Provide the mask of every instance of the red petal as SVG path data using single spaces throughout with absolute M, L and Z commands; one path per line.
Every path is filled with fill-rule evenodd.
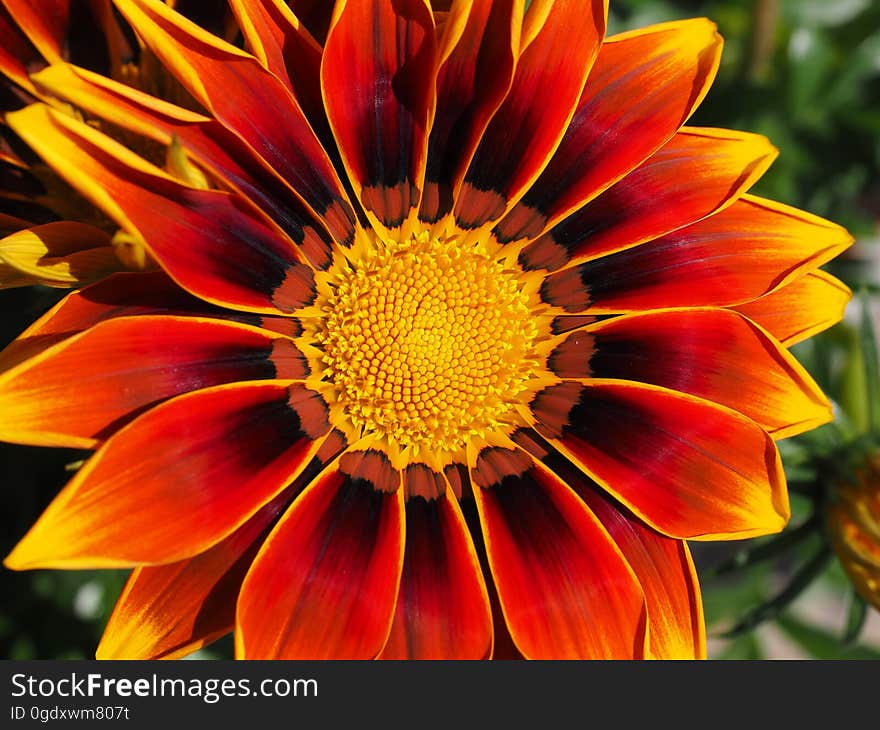
M 283 0 L 262 0 L 258 3 L 247 0 L 231 0 L 230 5 L 235 14 L 250 51 L 266 68 L 283 82 L 293 94 L 313 128 L 326 148 L 333 143 L 322 99 L 320 81 L 321 47 Z
M 158 316 L 117 318 L 102 323 L 47 350 L 0 376 L 0 407 L 7 416 L 0 430 L 0 438 L 18 443 L 91 448 L 152 405 L 182 393 L 235 381 L 305 378 L 309 365 L 290 340 L 253 327 L 213 319 Z
M 662 24 L 608 38 L 602 45 L 581 96 L 577 110 L 559 147 L 541 175 L 515 207 L 495 229 L 496 237 L 503 242 L 534 237 L 639 165 L 671 138 L 702 100 L 715 77 L 723 43 L 714 24 L 704 18 Z
M 297 196 L 291 185 L 266 163 L 245 143 L 214 120 L 173 105 L 95 73 L 67 64 L 55 64 L 32 76 L 38 87 L 93 115 L 168 147 L 174 139 L 192 160 L 254 204 L 254 212 L 262 215 L 267 222 L 279 226 L 292 240 L 301 245 L 304 253 L 315 266 L 323 268 L 329 263 L 332 240 L 323 223 Z M 351 224 L 328 213 L 327 227 L 347 243 Z
M 312 270 L 300 262 L 298 252 L 276 231 L 268 227 L 234 196 L 217 191 L 192 189 L 181 184 L 90 127 L 38 104 L 6 116 L 11 126 L 50 164 L 52 168 L 129 232 L 139 233 L 163 268 L 184 288 L 211 302 L 246 310 L 270 313 L 289 312 L 310 303 L 314 297 Z
M 610 497 L 531 429 L 521 429 L 514 434 L 513 439 L 545 464 L 578 494 L 595 514 L 623 554 L 636 576 L 645 594 L 648 612 L 649 656 L 660 659 L 706 659 L 706 636 L 699 582 L 687 545 L 684 541 L 666 537 L 648 527 Z
M 519 650 L 530 659 L 641 658 L 644 650 L 644 597 L 628 564 L 594 515 L 568 487 L 543 465 L 533 460 L 523 451 L 490 446 L 472 456 L 471 475 L 488 557 L 507 625 Z
M 233 630 L 236 602 L 244 578 L 268 530 L 291 502 L 322 470 L 336 449 L 328 437 L 316 455 L 292 484 L 257 512 L 231 535 L 199 555 L 174 563 L 136 568 L 132 573 L 109 619 L 96 654 L 98 659 L 169 659 L 187 654 Z
M 350 236 L 354 218 L 342 186 L 330 161 L 293 96 L 276 77 L 262 68 L 256 59 L 203 30 L 157 0 L 116 0 L 117 7 L 163 64 L 216 119 L 250 145 L 252 149 L 287 181 L 318 216 L 335 217 L 341 213 L 340 223 L 347 222 L 344 230 L 332 231 L 343 240 Z
M 243 580 L 260 546 L 259 538 L 293 497 L 287 489 L 283 494 L 265 506 L 233 533 L 203 553 L 174 563 L 137 568 L 132 573 L 118 599 L 106 626 L 95 656 L 99 659 L 170 659 L 188 654 L 233 630 L 236 600 Z
M 437 59 L 436 39 L 431 11 L 425 0 L 401 0 L 391 3 L 368 0 L 339 0 L 326 43 L 321 70 L 321 78 L 327 114 L 352 184 L 366 211 L 388 229 L 400 226 L 419 202 L 425 169 L 427 136 L 435 99 L 434 85 Z
M 603 0 L 557 0 L 528 45 L 529 33 L 527 28 L 511 89 L 484 133 L 468 169 L 455 206 L 456 221 L 462 229 L 476 228 L 500 218 L 540 174 L 565 133 L 604 35 L 608 4 Z
M 486 659 L 492 652 L 492 619 L 486 588 L 471 538 L 455 498 L 448 492 L 436 499 L 410 498 L 406 504 L 406 546 L 399 595 L 392 629 L 381 658 L 388 659 Z
M 493 645 L 492 660 L 521 660 L 525 658 L 515 644 L 506 625 L 497 590 L 492 575 L 484 542 L 475 500 L 467 499 L 459 503 L 476 551 L 490 603 L 493 634 Z M 467 483 L 467 491 L 470 492 L 469 478 L 467 472 L 467 467 L 463 465 L 456 465 L 447 469 L 447 473 L 454 473 L 460 475 L 460 479 Z
M 513 79 L 522 17 L 521 3 L 517 0 L 477 0 L 472 3 L 456 3 L 450 26 L 462 26 L 457 34 L 445 33 L 440 50 L 440 64 L 437 80 L 437 106 L 430 135 L 427 156 L 426 180 L 421 202 L 420 217 L 429 222 L 435 222 L 451 210 L 454 190 L 458 187 L 484 130 L 507 93 Z
M 725 130 L 683 128 L 667 144 L 631 173 L 527 246 L 519 257 L 524 267 L 555 269 L 572 262 L 599 257 L 664 235 L 701 219 L 730 204 L 763 174 L 778 153 L 763 136 Z
M 728 306 L 755 299 L 799 277 L 836 256 L 852 244 L 852 236 L 841 227 L 805 212 L 774 202 L 747 195 L 721 212 L 656 240 L 557 272 L 547 277 L 541 291 L 545 300 L 571 311 L 605 313 L 687 306 Z
M 594 501 L 588 501 L 636 574 L 646 597 L 648 614 L 649 657 L 656 659 L 706 659 L 706 636 L 700 588 L 697 574 L 686 542 L 666 537 L 651 529 L 635 518 L 627 518 L 608 503 L 597 496 Z
M 327 409 L 320 396 L 300 386 L 277 383 L 244 383 L 213 388 L 184 395 L 153 408 L 112 437 L 72 479 L 6 560 L 7 567 L 22 569 L 38 567 L 79 568 L 168 563 L 201 553 L 233 532 L 296 477 L 318 449 L 315 440 L 328 431 Z
M 785 480 L 777 450 L 770 436 L 752 421 L 730 409 L 680 393 L 646 385 L 622 381 L 587 380 L 580 383 L 569 381 L 542 390 L 531 403 L 538 430 L 563 454 L 651 526 L 670 537 L 702 539 L 738 539 L 780 531 L 790 516 Z
M 37 5 L 31 0 L 3 0 L 3 4 L 11 16 L 33 44 L 48 61 L 52 62 L 60 58 L 68 31 L 71 0 L 41 0 Z
M 842 320 L 847 305 L 852 297 L 852 292 L 844 283 L 823 271 L 816 271 L 758 299 L 736 307 L 737 311 L 752 319 L 773 334 L 784 346 L 789 347 L 830 327 Z
M 236 655 L 241 658 L 318 659 L 367 659 L 377 657 L 385 644 L 393 617 L 403 560 L 405 520 L 400 476 L 379 451 L 345 453 L 335 465 L 331 465 L 296 501 L 269 536 L 245 579 L 237 609 Z
M 101 322 L 123 316 L 162 315 L 201 317 L 206 316 L 254 325 L 294 339 L 303 333 L 299 320 L 289 317 L 256 316 L 219 308 L 194 297 L 178 286 L 162 271 L 144 273 L 125 272 L 112 275 L 100 281 L 69 294 L 40 318 L 0 353 L 0 372 L 7 370 L 53 345 Z
M 660 659 L 706 659 L 706 633 L 698 578 L 686 543 L 660 534 L 645 525 L 625 508 L 614 501 L 549 444 L 531 429 L 519 429 L 513 436 L 514 441 L 543 462 L 580 496 L 601 522 L 632 568 L 645 594 L 648 612 L 649 656 Z
M 753 419 L 776 438 L 789 437 L 827 422 L 832 419 L 831 405 L 803 367 L 762 330 L 737 313 L 718 309 L 684 309 L 659 311 L 614 318 L 571 334 L 555 347 L 548 360 L 549 367 L 561 378 L 611 378 L 644 382 L 687 393 L 730 407 Z
M 29 78 L 29 72 L 42 63 L 42 58 L 39 52 L 20 30 L 15 19 L 0 2 L 0 72 L 27 91 L 35 94 L 36 92 Z
M 116 317 L 145 314 L 206 315 L 222 316 L 223 311 L 189 295 L 162 272 L 137 273 L 125 272 L 111 275 L 105 279 L 69 294 L 32 325 L 0 353 L 0 371 L 6 370 L 62 340 L 85 330 L 102 321 Z

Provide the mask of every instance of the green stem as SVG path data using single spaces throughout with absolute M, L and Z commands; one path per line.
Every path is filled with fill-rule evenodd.
M 775 618 L 793 602 L 813 581 L 827 567 L 832 555 L 831 550 L 824 544 L 819 552 L 797 572 L 789 583 L 777 596 L 762 604 L 749 613 L 732 628 L 720 634 L 721 638 L 733 638 L 753 629 L 765 621 Z

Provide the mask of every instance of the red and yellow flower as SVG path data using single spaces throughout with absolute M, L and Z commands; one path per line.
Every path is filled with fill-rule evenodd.
M 7 123 L 53 170 L 150 252 L 162 271 L 117 274 L 69 295 L 0 355 L 0 438 L 17 443 L 98 449 L 5 561 L 12 568 L 134 567 L 98 649 L 101 657 L 167 657 L 185 654 L 234 629 L 238 657 L 479 658 L 518 655 L 540 658 L 703 657 L 705 637 L 698 581 L 685 540 L 744 538 L 779 531 L 790 516 L 785 482 L 774 442 L 830 420 L 830 403 L 785 347 L 839 320 L 849 295 L 844 285 L 817 269 L 852 242 L 843 228 L 747 192 L 777 153 L 756 134 L 683 126 L 711 85 L 722 41 L 708 20 L 675 22 L 605 38 L 607 3 L 593 0 L 483 0 L 340 0 L 334 3 L 231 0 L 247 51 L 220 39 L 157 0 L 115 0 L 119 13 L 201 108 L 187 109 L 60 60 L 30 78 L 36 87 L 103 125 L 183 150 L 205 184 L 171 175 L 96 127 L 42 102 L 7 115 Z

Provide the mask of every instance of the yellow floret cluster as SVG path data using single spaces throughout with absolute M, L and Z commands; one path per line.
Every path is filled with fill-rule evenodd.
M 419 445 L 449 452 L 461 447 L 469 437 L 510 422 L 515 404 L 535 366 L 531 350 L 537 334 L 537 326 L 516 271 L 507 270 L 477 245 L 460 245 L 456 240 L 440 240 L 421 235 L 402 242 L 377 240 L 363 259 L 338 274 L 324 308 L 326 315 L 315 337 L 323 354 L 326 378 L 334 387 L 337 402 L 353 426 L 364 435 L 376 433 L 404 446 Z

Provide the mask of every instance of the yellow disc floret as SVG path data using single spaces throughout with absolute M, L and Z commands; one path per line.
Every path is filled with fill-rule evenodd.
M 402 242 L 374 240 L 360 260 L 348 264 L 334 275 L 322 308 L 325 313 L 312 336 L 322 353 L 324 376 L 348 422 L 363 435 L 375 434 L 403 447 L 416 446 L 446 452 L 461 448 L 469 438 L 512 423 L 516 404 L 538 364 L 532 349 L 540 328 L 532 312 L 533 302 L 516 273 L 492 258 L 478 245 L 461 245 L 454 239 L 439 240 L 423 234 Z

